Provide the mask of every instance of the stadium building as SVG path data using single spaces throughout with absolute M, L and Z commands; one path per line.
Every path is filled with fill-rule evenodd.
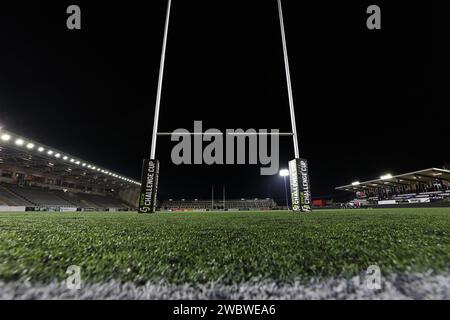
M 337 187 L 336 190 L 346 191 L 354 193 L 355 199 L 351 202 L 358 206 L 376 206 L 380 207 L 419 206 L 431 207 L 436 206 L 450 206 L 450 170 L 438 168 L 431 168 L 422 170 L 398 175 L 385 174 L 378 179 L 362 182 L 356 181 L 348 185 Z
M 0 211 L 123 211 L 136 209 L 139 193 L 140 183 L 121 174 L 62 151 L 2 129 L 0 133 Z
M 231 211 L 266 210 L 272 210 L 277 208 L 277 205 L 273 199 L 268 198 L 266 199 L 232 199 L 224 201 L 204 200 L 197 200 L 199 199 L 189 200 L 184 199 L 178 200 L 170 199 L 161 203 L 161 210 L 168 211 L 199 211 L 220 210 Z

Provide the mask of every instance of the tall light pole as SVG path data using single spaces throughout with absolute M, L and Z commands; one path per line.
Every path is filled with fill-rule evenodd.
M 211 201 L 212 211 L 214 211 L 214 185 L 212 185 L 211 194 Z
M 287 169 L 281 169 L 279 173 L 279 174 L 282 178 L 283 176 L 285 189 L 286 205 L 286 206 L 289 211 L 288 196 L 287 186 L 286 177 L 290 176 L 289 175 L 289 170 Z
M 226 210 L 226 203 L 225 188 L 225 183 L 223 186 L 223 206 L 225 212 Z

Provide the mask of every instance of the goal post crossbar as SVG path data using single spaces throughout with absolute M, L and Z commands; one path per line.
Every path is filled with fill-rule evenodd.
M 229 133 L 197 132 L 179 132 L 181 133 L 173 132 L 172 133 L 166 132 L 158 132 L 157 135 L 160 136 L 215 136 L 225 136 L 223 135 L 230 136 L 290 136 L 288 137 L 295 135 L 292 133 L 279 133 L 269 132 L 265 133 L 259 132 L 246 132 L 238 133 L 240 132 Z

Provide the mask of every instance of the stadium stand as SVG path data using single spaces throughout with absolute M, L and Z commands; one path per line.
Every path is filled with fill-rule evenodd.
M 90 205 L 95 208 L 127 208 L 128 206 L 118 199 L 111 196 L 103 196 L 91 194 L 77 194 L 73 196 L 78 198 L 80 203 L 84 204 L 86 206 Z
M 364 182 L 354 182 L 350 185 L 338 187 L 335 189 L 352 192 L 357 197 L 351 202 L 360 206 L 412 206 L 416 205 L 433 206 L 450 206 L 450 170 L 437 168 L 432 168 L 394 176 L 390 175 L 385 175 L 377 179 Z
M 74 210 L 134 210 L 137 206 L 140 183 L 117 173 L 59 150 L 23 137 L 0 128 L 0 210 L 6 211 L 41 210 L 63 211 Z
M 35 187 L 26 187 L 17 185 L 1 183 L 0 186 L 0 201 L 3 205 L 16 206 L 39 207 L 59 207 L 80 208 L 105 209 L 109 208 L 122 209 L 129 209 L 130 205 L 127 204 L 119 199 L 112 196 L 91 194 L 65 192 L 61 190 L 48 190 Z
M 34 205 L 39 206 L 63 206 L 70 207 L 74 205 L 52 193 L 37 189 L 31 188 L 26 188 L 18 186 L 9 186 L 8 189 L 13 193 L 25 199 Z
M 10 189 L 2 185 L 0 185 L 0 203 L 2 203 L 2 205 L 13 206 L 26 206 L 33 205 L 32 203 L 23 198 L 17 194 L 13 193 Z
M 273 199 L 246 199 L 234 200 L 220 201 L 214 202 L 211 200 L 174 200 L 170 199 L 170 200 L 162 202 L 160 206 L 162 210 L 176 211 L 181 210 L 185 211 L 192 210 L 199 210 L 203 211 L 210 210 L 256 210 L 269 210 L 273 209 L 277 207 L 277 205 Z

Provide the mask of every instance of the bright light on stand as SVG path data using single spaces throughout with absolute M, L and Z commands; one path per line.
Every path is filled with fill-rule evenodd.
M 283 177 L 289 176 L 289 170 L 285 169 L 281 169 L 283 170 L 280 170 L 279 175 Z

